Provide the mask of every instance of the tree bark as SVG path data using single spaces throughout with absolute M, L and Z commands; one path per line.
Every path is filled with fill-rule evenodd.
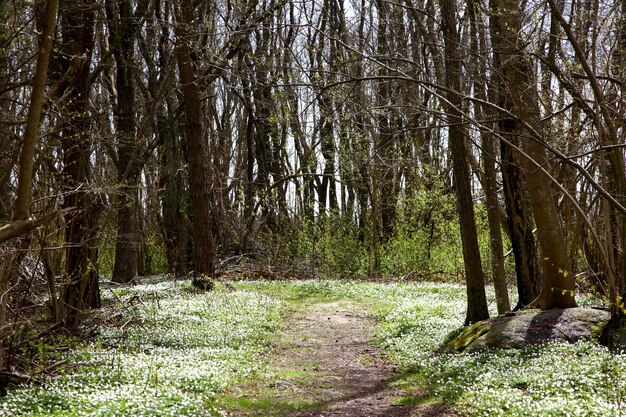
M 116 208 L 117 212 L 117 231 L 115 256 L 112 281 L 122 283 L 131 282 L 137 274 L 138 264 L 138 222 L 137 194 L 141 165 L 137 140 L 135 80 L 134 76 L 136 31 L 138 27 L 139 18 L 134 11 L 130 0 L 106 0 L 106 6 L 110 43 L 116 62 L 116 76 L 115 80 L 117 95 L 114 111 L 117 141 L 117 177 L 119 185 Z
M 538 257 L 531 223 L 528 217 L 529 213 L 526 195 L 520 165 L 511 147 L 502 141 L 501 146 L 501 155 L 502 177 L 506 216 L 506 222 L 510 237 L 515 264 L 516 280 L 518 295 L 518 302 L 513 310 L 519 310 L 529 305 L 539 295 L 539 286 L 541 273 L 538 264 Z M 514 136 L 515 129 L 503 126 L 499 131 L 512 141 L 517 142 Z M 515 122 L 507 119 L 504 124 L 510 123 L 514 127 Z
M 505 272 L 505 263 L 501 230 L 500 205 L 498 200 L 496 162 L 497 158 L 496 141 L 495 134 L 481 130 L 482 158 L 484 173 L 484 191 L 489 230 L 491 258 L 491 266 L 498 313 L 503 314 L 511 309 Z M 486 48 L 485 43 L 484 29 L 479 23 L 476 6 L 473 0 L 467 0 L 467 8 L 470 20 L 471 49 L 475 57 L 481 55 Z M 471 63 L 474 91 L 477 98 L 487 102 L 487 96 L 486 89 L 488 85 L 485 79 L 487 72 L 486 65 L 480 60 Z M 475 105 L 476 120 L 483 120 L 486 113 L 493 117 L 495 113 L 488 107 L 484 108 L 480 103 Z
M 180 275 L 187 271 L 187 243 L 189 238 L 187 228 L 184 223 L 181 213 L 187 211 L 187 196 L 185 192 L 185 179 L 179 175 L 183 168 L 182 153 L 180 138 L 172 126 L 167 123 L 167 118 L 165 114 L 158 114 L 157 119 L 157 127 L 160 143 L 160 189 L 163 218 L 163 233 L 165 240 L 167 262 L 169 271 Z
M 30 208 L 32 200 L 32 189 L 34 158 L 43 107 L 46 98 L 45 94 L 46 80 L 56 25 L 56 19 L 59 0 L 47 0 L 45 10 L 45 25 L 40 42 L 35 75 L 33 79 L 33 85 L 27 119 L 19 161 L 17 195 L 13 211 L 13 220 L 27 220 L 31 213 Z
M 12 152 L 11 156 L 0 159 L 0 224 L 8 223 L 11 219 L 11 206 L 13 198 L 11 186 L 11 176 L 19 156 L 18 152 Z M 0 103 L 0 149 L 5 150 L 13 146 L 16 141 L 12 134 L 10 117 L 11 111 L 11 106 L 10 101 L 2 97 Z M 7 48 L 0 48 L 0 89 L 6 89 L 11 80 L 10 71 L 10 55 Z M 0 20 L 5 21 L 12 12 L 7 6 L 7 2 L 0 2 Z M 9 28 L 5 25 L 0 25 L 0 39 L 6 39 L 11 36 Z
M 191 197 L 194 246 L 194 273 L 214 275 L 214 251 L 211 224 L 209 179 L 207 173 L 207 169 L 209 165 L 207 140 L 203 123 L 202 105 L 194 69 L 190 45 L 194 39 L 191 28 L 194 20 L 194 8 L 190 0 L 182 0 L 178 11 L 176 31 L 176 47 L 178 66 L 183 94 L 186 119 L 186 140 L 188 153 L 189 171 L 189 182 Z
M 375 156 L 373 173 L 378 176 L 379 196 L 379 207 L 380 223 L 379 238 L 382 244 L 389 240 L 393 234 L 396 213 L 397 199 L 394 183 L 395 173 L 397 169 L 393 159 L 395 146 L 394 127 L 392 121 L 393 116 L 391 107 L 395 100 L 392 96 L 391 82 L 384 80 L 380 80 L 377 87 L 378 106 L 377 129 L 377 134 L 374 146 Z M 376 6 L 379 14 L 378 21 L 377 47 L 380 58 L 385 65 L 380 70 L 382 76 L 390 76 L 394 73 L 388 69 L 393 65 L 391 59 L 383 57 L 391 57 L 395 46 L 393 42 L 393 32 L 398 30 L 397 26 L 393 25 L 394 21 L 390 9 L 392 4 L 382 0 L 376 0 Z
M 465 145 L 465 134 L 461 109 L 462 104 L 460 95 L 461 87 L 461 59 L 458 47 L 460 41 L 456 26 L 456 8 L 454 0 L 441 0 L 442 21 L 445 49 L 445 67 L 448 104 L 446 110 L 449 125 L 448 130 L 448 139 L 451 150 L 460 226 L 466 281 L 468 306 L 465 323 L 467 325 L 489 318 L 480 253 L 476 228 L 471 190 L 471 181 L 467 159 L 467 149 Z
M 539 245 L 541 249 L 543 275 L 542 286 L 539 296 L 532 304 L 536 307 L 543 309 L 576 307 L 575 288 L 563 232 L 551 189 L 550 179 L 540 168 L 548 166 L 548 158 L 543 142 L 541 120 L 538 105 L 538 95 L 536 89 L 536 84 L 532 78 L 533 71 L 521 36 L 523 32 L 522 23 L 523 12 L 517 0 L 490 0 L 490 8 L 495 30 L 493 34 L 492 42 L 502 61 L 502 74 L 508 87 L 511 110 L 524 125 L 520 132 L 523 136 L 522 148 L 526 155 L 522 156 L 522 165 L 525 170 L 529 196 L 537 228 Z
M 31 219 L 32 187 L 33 172 L 35 153 L 43 107 L 46 98 L 45 91 L 47 75 L 53 43 L 59 0 L 47 0 L 44 12 L 44 26 L 40 40 L 35 74 L 33 82 L 27 119 L 19 161 L 19 166 L 17 190 L 17 197 L 14 204 L 12 222 L 0 228 L 0 243 L 30 232 L 36 227 L 53 218 L 57 214 L 52 214 L 36 219 Z M 4 329 L 7 319 L 7 305 L 9 301 L 9 287 L 12 271 L 3 269 L 0 273 L 0 329 Z M 0 370 L 5 368 L 4 345 L 3 350 L 0 354 Z M 4 338 L 5 334 L 0 334 L 0 341 Z
M 65 276 L 61 291 L 61 298 L 56 319 L 71 327 L 76 326 L 80 320 L 80 312 L 85 307 L 100 308 L 99 297 L 86 298 L 86 294 L 99 292 L 99 288 L 88 288 L 91 265 L 90 258 L 94 224 L 90 217 L 92 204 L 87 187 L 90 180 L 91 121 L 90 115 L 86 110 L 89 106 L 89 94 L 90 90 L 89 71 L 94 43 L 94 14 L 95 4 L 90 0 L 84 0 L 74 3 L 61 5 L 61 34 L 63 41 L 59 62 L 63 75 L 55 86 L 56 97 L 66 97 L 64 111 L 68 117 L 63 122 L 61 147 L 63 151 L 63 177 L 66 193 L 63 208 L 76 208 L 66 216 L 65 239 Z

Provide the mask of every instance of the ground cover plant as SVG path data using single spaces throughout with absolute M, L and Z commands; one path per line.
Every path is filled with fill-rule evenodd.
M 68 366 L 53 378 L 39 383 L 11 389 L 6 397 L 0 398 L 0 416 L 214 416 L 222 414 L 215 404 L 217 393 L 229 386 L 258 372 L 262 364 L 261 355 L 268 349 L 270 336 L 279 324 L 282 303 L 258 292 L 232 291 L 219 286 L 215 292 L 198 292 L 187 282 L 173 282 L 161 278 L 150 280 L 141 285 L 107 291 L 108 297 L 123 301 L 126 308 L 112 317 L 118 324 L 105 326 L 99 335 L 89 342 L 67 340 L 70 349 L 58 351 L 58 346 L 41 346 L 39 363 L 67 360 Z M 110 314 L 110 310 L 105 309 L 102 314 Z
M 41 346 L 38 363 L 68 360 L 54 377 L 25 386 L 10 389 L 8 396 L 0 398 L 0 415 L 5 416 L 161 416 L 230 415 L 228 392 L 238 389 L 245 399 L 245 386 L 255 381 L 276 386 L 277 381 L 268 380 L 267 365 L 273 356 L 271 348 L 276 330 L 288 331 L 285 312 L 307 303 L 348 300 L 368 309 L 377 320 L 376 343 L 396 365 L 398 374 L 393 383 L 405 392 L 399 403 L 415 405 L 446 401 L 458 415 L 481 416 L 617 416 L 625 414 L 626 355 L 612 353 L 590 341 L 575 345 L 555 344 L 518 351 L 498 351 L 470 354 L 433 354 L 451 333 L 457 332 L 464 318 L 464 287 L 452 284 L 397 282 L 383 283 L 327 280 L 285 281 L 241 281 L 217 285 L 213 292 L 198 292 L 187 282 L 174 282 L 162 278 L 148 280 L 139 285 L 109 290 L 109 306 L 116 298 L 128 307 L 112 316 L 108 307 L 101 314 L 117 324 L 108 324 L 99 335 L 87 342 L 66 340 L 62 351 L 53 346 Z M 597 304 L 597 300 L 583 298 L 581 305 Z M 302 399 L 301 406 L 306 408 L 307 400 Z M 307 373 L 298 376 L 306 381 Z
M 499 351 L 469 354 L 432 354 L 444 341 L 458 330 L 464 319 L 464 287 L 452 284 L 386 283 L 339 282 L 326 280 L 298 282 L 288 284 L 263 282 L 239 284 L 242 288 L 260 290 L 294 300 L 305 298 L 333 299 L 350 298 L 370 305 L 380 324 L 377 330 L 379 344 L 399 368 L 402 375 L 396 383 L 406 389 L 405 402 L 417 404 L 439 401 L 450 402 L 458 414 L 473 416 L 620 416 L 626 412 L 626 383 L 622 380 L 626 372 L 626 355 L 610 353 L 607 349 L 592 342 L 584 342 L 574 345 L 559 343 L 517 351 Z M 599 305 L 599 300 L 589 297 L 580 297 L 580 306 Z M 488 292 L 489 299 L 494 300 L 493 292 Z M 492 315 L 496 305 L 492 300 Z

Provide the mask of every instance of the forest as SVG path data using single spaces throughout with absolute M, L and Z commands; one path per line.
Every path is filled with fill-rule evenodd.
M 0 0 L 0 416 L 198 415 L 371 416 L 534 415 L 625 415 L 626 325 L 626 1 L 573 0 Z M 491 346 L 494 331 L 505 320 L 512 338 L 522 335 L 521 345 Z M 584 335 L 563 330 L 566 320 L 585 327 Z M 537 324 L 551 333 L 545 338 L 529 336 Z M 320 344 L 310 356 L 298 339 Z M 344 357 L 328 347 L 343 346 Z

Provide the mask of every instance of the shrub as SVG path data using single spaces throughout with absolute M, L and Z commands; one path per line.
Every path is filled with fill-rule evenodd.
M 367 269 L 367 249 L 360 238 L 358 227 L 344 217 L 333 215 L 327 217 L 323 217 L 316 222 L 304 219 L 297 225 L 291 245 L 291 262 L 310 271 L 314 275 L 327 278 L 349 278 L 364 275 Z

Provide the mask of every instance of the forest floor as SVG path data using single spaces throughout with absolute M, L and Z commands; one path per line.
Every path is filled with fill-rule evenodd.
M 240 281 L 218 282 L 212 291 L 199 291 L 188 281 L 163 277 L 147 277 L 135 285 L 106 288 L 102 295 L 106 306 L 92 313 L 84 338 L 62 332 L 38 339 L 39 330 L 34 331 L 30 347 L 19 352 L 20 373 L 34 376 L 30 383 L 10 387 L 0 399 L 0 417 L 102 417 L 125 416 L 143 417 L 248 416 L 330 417 L 509 416 L 595 416 L 622 417 L 626 415 L 626 353 L 613 353 L 591 340 L 577 344 L 555 343 L 518 350 L 497 350 L 474 353 L 436 353 L 441 344 L 462 330 L 465 308 L 465 288 L 458 284 L 321 280 L 279 281 Z M 579 305 L 589 307 L 601 305 L 596 298 L 579 296 Z M 493 302 L 495 294 L 488 288 L 487 298 Z
M 336 416 L 355 417 L 453 416 L 443 402 L 426 402 L 422 404 L 413 404 L 407 401 L 407 392 L 393 383 L 400 378 L 395 368 L 383 355 L 376 345 L 373 330 L 377 324 L 371 315 L 371 310 L 368 306 L 346 299 L 331 302 L 307 301 L 301 304 L 291 314 L 288 323 L 278 336 L 274 355 L 269 365 L 270 373 L 281 377 L 265 386 L 259 384 L 242 388 L 236 395 L 239 400 L 231 402 L 245 407 L 229 410 L 229 415 L 243 416 L 252 415 L 272 415 L 310 417 Z M 411 398 L 419 397 L 419 393 L 411 392 Z

